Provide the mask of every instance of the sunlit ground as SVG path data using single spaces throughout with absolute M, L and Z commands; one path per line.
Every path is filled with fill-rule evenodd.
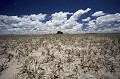
M 61 34 L 63 35 L 54 34 L 56 35 L 14 35 L 0 36 L 0 79 L 120 79 L 120 34 L 81 34 L 77 35 L 73 34 L 71 35 L 65 34 L 67 35 Z

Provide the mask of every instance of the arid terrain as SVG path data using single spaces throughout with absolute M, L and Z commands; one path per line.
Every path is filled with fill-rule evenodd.
M 1 35 L 0 38 L 0 79 L 120 79 L 120 34 L 56 34 L 50 35 L 4 35 L 6 36 Z

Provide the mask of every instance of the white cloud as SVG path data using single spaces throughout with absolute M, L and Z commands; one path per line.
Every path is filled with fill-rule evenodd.
M 96 32 L 115 32 L 115 29 L 118 29 L 116 30 L 120 32 L 120 14 L 118 13 L 114 14 L 107 14 L 103 16 L 98 17 L 96 20 L 90 20 L 88 24 L 88 28 L 93 28 L 91 29 L 96 30 Z
M 92 9 L 88 8 L 85 10 L 81 10 L 83 9 L 79 10 L 73 14 L 70 18 L 70 20 L 75 21 L 73 20 L 78 20 L 78 19 L 82 14 L 86 13 Z
M 88 24 L 90 28 L 91 26 L 92 28 L 96 27 L 95 24 L 94 20 L 90 20 Z
M 65 32 L 74 33 L 78 33 L 78 30 L 80 32 L 84 32 L 80 29 L 82 29 L 83 25 L 82 23 L 78 23 L 77 21 L 80 16 L 86 13 L 92 9 L 88 8 L 85 10 L 79 10 L 74 13 L 73 14 L 70 18 L 71 19 L 66 20 L 62 26 L 61 25 L 61 29 Z
M 120 14 L 118 13 L 114 14 L 108 14 L 104 16 L 99 17 L 96 19 L 96 23 L 99 24 L 103 24 L 107 23 L 116 22 L 114 21 L 119 22 L 120 20 Z
M 67 15 L 71 15 L 73 13 L 65 12 L 57 12 L 59 13 L 55 13 L 50 16 L 52 17 L 51 20 L 47 21 L 45 24 L 50 27 L 53 26 L 61 26 L 66 20 L 67 22 Z
M 74 33 L 78 31 L 76 30 L 82 31 L 80 29 L 82 28 L 83 24 L 82 23 L 78 23 L 77 21 L 79 17 L 85 13 L 86 13 L 92 9 L 88 8 L 85 10 L 79 10 L 74 13 L 65 12 L 61 12 L 55 13 L 51 15 L 52 17 L 52 19 L 46 22 L 45 25 L 46 27 L 47 25 L 47 30 L 49 30 L 49 32 L 53 31 L 51 32 L 55 32 L 59 30 L 60 30 L 64 32 L 66 32 L 73 33 L 74 31 Z M 68 19 L 67 20 L 67 15 L 73 15 Z
M 55 13 L 50 16 L 52 16 L 52 20 L 66 20 L 67 18 L 68 13 L 70 15 L 74 13 L 64 12 L 57 12 L 59 13 Z
M 92 19 L 89 17 L 85 18 L 87 19 L 82 19 L 83 22 L 90 21 Z
M 14 16 L 0 15 L 0 30 L 2 31 L 1 33 L 0 31 L 1 35 L 3 31 L 3 35 L 4 34 L 8 34 L 6 33 L 11 34 L 9 33 L 15 34 L 19 34 L 17 33 L 24 34 L 28 34 L 35 33 L 33 34 L 39 33 L 37 34 L 42 33 L 56 33 L 56 31 L 61 30 L 65 32 L 73 33 L 74 31 L 74 33 L 78 31 L 79 30 L 80 32 L 83 25 L 82 23 L 78 23 L 77 21 L 80 16 L 86 13 L 92 9 L 88 8 L 85 10 L 79 10 L 74 13 L 65 12 L 61 12 L 55 13 L 48 17 L 51 17 L 51 19 L 46 21 L 47 22 L 42 22 L 42 20 L 45 20 L 47 15 L 45 14 L 40 14 L 42 13 L 35 15 L 37 14 L 26 15 L 20 16 L 22 17 Z M 68 19 L 68 15 L 72 16 Z
M 119 31 L 120 33 L 120 15 L 119 13 L 113 14 L 105 14 L 101 11 L 95 12 L 94 15 L 96 12 L 96 16 L 100 16 L 95 19 L 92 19 L 91 16 L 86 17 L 88 18 L 82 19 L 82 22 L 80 22 L 78 21 L 79 17 L 80 17 L 92 9 L 88 8 L 86 10 L 82 10 L 82 9 L 77 11 L 73 13 L 67 12 L 57 12 L 50 15 L 52 16 L 48 16 L 47 14 L 40 14 L 42 13 L 35 15 L 37 14 L 26 15 L 20 16 L 22 17 L 14 16 L 0 15 L 0 34 L 36 34 L 51 33 L 55 33 L 59 30 L 63 31 L 65 33 L 81 33 L 85 31 L 82 29 L 86 29 L 89 33 L 89 31 L 98 32 L 114 32 Z M 46 16 L 47 16 L 51 19 L 49 20 L 48 21 Z M 67 16 L 70 15 L 70 17 Z
M 107 28 L 99 29 L 98 28 L 97 33 L 108 33 L 115 32 L 113 33 L 117 32 L 116 33 L 119 32 L 120 32 L 120 27 L 114 27 L 116 28 L 110 27 L 112 28 Z
M 37 21 L 45 20 L 46 14 L 40 14 L 42 13 L 36 15 L 36 14 L 27 15 L 23 15 L 22 19 L 23 18 L 25 20 L 30 20 L 34 21 L 39 20 Z
M 96 13 L 92 14 L 92 16 L 97 16 L 95 17 L 104 15 L 106 14 L 102 11 L 97 11 L 99 12 L 94 12 Z
M 31 15 L 25 15 L 20 17 L 16 16 L 12 16 L 0 15 L 0 26 L 4 26 L 4 29 L 1 30 L 5 32 L 2 32 L 7 34 L 8 32 L 8 34 L 12 33 L 17 34 L 18 33 L 20 34 L 23 33 L 21 34 L 25 33 L 29 34 L 29 31 L 37 26 L 41 27 L 43 23 L 40 21 L 45 20 L 46 14 L 40 14 L 36 15 L 35 14 Z

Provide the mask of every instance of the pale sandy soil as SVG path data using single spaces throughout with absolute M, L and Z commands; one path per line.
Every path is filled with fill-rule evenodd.
M 44 35 L 36 36 L 38 35 L 32 36 L 0 36 L 0 79 L 120 79 L 120 35 L 118 34 L 95 34 L 89 35 L 91 34 L 87 34 L 85 35 Z

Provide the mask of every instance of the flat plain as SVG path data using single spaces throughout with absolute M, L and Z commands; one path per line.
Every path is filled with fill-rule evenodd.
M 104 34 L 60 34 L 40 35 L 1 35 L 0 38 L 0 79 L 120 79 L 120 34 L 106 34 L 102 33 Z

